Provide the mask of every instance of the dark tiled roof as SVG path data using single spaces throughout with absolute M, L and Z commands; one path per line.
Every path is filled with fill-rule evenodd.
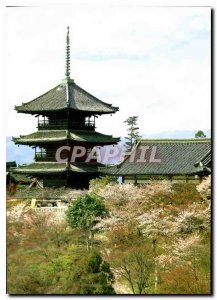
M 39 130 L 37 132 L 17 138 L 12 138 L 16 145 L 17 144 L 24 144 L 31 145 L 43 143 L 48 142 L 59 142 L 67 140 L 82 142 L 97 143 L 109 144 L 113 144 L 118 143 L 120 139 L 118 138 L 114 138 L 110 135 L 105 135 L 94 131 L 76 130 L 69 131 L 67 130 Z
M 32 182 L 32 179 L 29 178 L 23 174 L 14 174 L 12 171 L 12 176 L 15 180 L 16 182 L 23 183 L 27 184 Z
M 27 113 L 32 113 L 39 114 L 44 112 L 57 111 L 65 110 L 69 108 L 78 111 L 83 111 L 95 113 L 113 113 L 119 110 L 118 108 L 104 102 L 98 99 L 81 88 L 77 85 L 73 83 L 63 83 L 50 90 L 46 93 L 29 102 L 24 103 L 20 106 L 16 106 L 15 108 L 18 112 Z
M 69 134 L 70 139 L 75 141 L 84 142 L 98 143 L 109 144 L 114 144 L 119 142 L 120 140 L 121 139 L 117 137 L 117 138 L 112 137 L 112 135 L 107 135 L 103 134 L 93 131 L 70 131 Z
M 49 162 L 39 162 L 35 163 L 31 163 L 33 164 L 19 166 L 19 167 L 13 170 L 13 173 L 24 174 L 29 174 L 48 173 L 58 173 L 65 172 L 67 169 L 67 164 L 65 163 Z
M 204 155 L 195 163 L 195 167 L 199 166 L 199 165 L 201 162 L 203 166 L 207 166 L 211 164 L 211 148 L 209 151 L 204 154 L 206 155 Z
M 13 170 L 13 173 L 18 174 L 30 174 L 28 175 L 46 174 L 63 173 L 69 171 L 77 173 L 97 173 L 98 171 L 98 167 L 102 165 L 100 164 L 82 163 L 71 163 L 70 162 L 69 167 L 67 163 L 47 162 L 38 162 L 27 165 L 23 165 Z
M 99 164 L 98 166 L 98 164 L 84 163 L 74 163 L 72 164 L 71 162 L 70 166 L 70 170 L 73 172 L 80 173 L 97 173 L 98 171 Z
M 67 130 L 45 130 L 43 131 L 41 130 L 28 135 L 19 135 L 21 136 L 17 138 L 13 137 L 13 142 L 14 140 L 15 144 L 29 144 L 37 142 L 44 142 L 51 141 L 49 142 L 58 141 L 62 141 L 66 140 L 67 136 Z
M 207 156 L 203 158 L 201 162 L 202 162 L 204 166 L 208 166 L 211 165 L 211 151 L 208 151 L 210 152 L 206 155 Z
M 202 157 L 211 149 L 211 139 L 195 139 L 189 140 L 187 139 L 183 140 L 173 139 L 175 140 L 169 139 L 171 140 L 140 140 L 136 147 L 135 161 L 131 162 L 128 156 L 123 162 L 118 165 L 105 168 L 101 168 L 100 171 L 105 174 L 122 175 L 176 175 L 195 174 L 199 172 L 198 168 L 194 164 Z M 140 146 L 148 146 L 149 148 L 146 152 L 146 162 L 137 162 L 136 159 L 140 157 L 141 153 Z M 160 159 L 160 162 L 150 162 L 151 150 L 156 146 L 156 154 L 155 158 Z
M 211 158 L 211 149 L 206 153 L 195 163 L 195 167 L 199 170 L 198 171 L 202 172 L 204 171 L 210 173 L 211 173 L 211 167 L 212 163 Z

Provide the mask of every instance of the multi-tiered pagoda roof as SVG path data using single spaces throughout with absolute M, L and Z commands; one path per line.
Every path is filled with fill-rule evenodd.
M 15 107 L 18 113 L 32 114 L 38 117 L 38 131 L 12 139 L 17 145 L 28 145 L 35 148 L 35 162 L 29 165 L 19 166 L 14 172 L 36 177 L 44 182 L 45 185 L 54 186 L 59 185 L 72 186 L 76 188 L 87 187 L 89 180 L 98 176 L 99 172 L 98 168 L 102 165 L 95 160 L 86 162 L 87 154 L 75 161 L 71 161 L 69 156 L 65 163 L 57 161 L 55 155 L 59 147 L 64 146 L 70 146 L 72 151 L 74 146 L 83 146 L 89 152 L 95 147 L 116 144 L 119 142 L 120 138 L 115 138 L 110 135 L 106 135 L 95 131 L 95 119 L 104 114 L 112 114 L 118 111 L 118 107 L 113 106 L 100 100 L 77 85 L 70 77 L 70 57 L 69 30 L 67 34 L 66 55 L 66 78 L 58 85 L 42 95 L 31 101 Z

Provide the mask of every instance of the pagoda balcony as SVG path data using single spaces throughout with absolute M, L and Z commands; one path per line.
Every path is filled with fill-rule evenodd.
M 95 120 L 85 120 L 84 125 L 83 125 L 79 123 L 74 123 L 70 122 L 67 120 L 57 120 L 53 121 L 47 120 L 38 120 L 38 130 L 61 130 L 65 129 L 84 130 L 94 130 L 95 128 Z
M 47 153 L 45 152 L 35 152 L 35 161 L 38 162 L 55 162 L 56 160 L 55 155 L 47 155 Z

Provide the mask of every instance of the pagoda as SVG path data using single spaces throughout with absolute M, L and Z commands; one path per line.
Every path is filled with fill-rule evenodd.
M 107 145 L 117 144 L 121 138 L 116 138 L 95 131 L 95 121 L 98 116 L 105 114 L 113 114 L 119 109 L 98 99 L 77 85 L 70 77 L 70 51 L 69 28 L 68 26 L 66 41 L 66 64 L 65 79 L 57 86 L 42 95 L 31 101 L 15 107 L 15 110 L 19 113 L 31 114 L 38 118 L 38 131 L 27 135 L 22 135 L 17 138 L 12 138 L 16 145 L 28 145 L 35 149 L 35 161 L 28 165 L 21 165 L 12 172 L 22 174 L 36 178 L 45 186 L 54 187 L 61 186 L 70 187 L 78 189 L 83 188 L 88 188 L 90 180 L 99 176 L 99 167 L 103 165 L 97 162 L 96 156 L 89 159 L 90 152 L 91 154 L 96 147 Z M 72 161 L 72 153 L 74 153 L 75 147 L 78 155 Z M 60 153 L 61 160 L 57 159 L 57 153 L 59 149 L 64 149 Z

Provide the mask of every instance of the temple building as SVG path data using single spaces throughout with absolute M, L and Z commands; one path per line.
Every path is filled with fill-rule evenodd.
M 121 177 L 123 182 L 128 183 L 141 184 L 149 181 L 153 179 L 158 180 L 166 179 L 175 182 L 193 182 L 200 181 L 204 176 L 208 176 L 211 172 L 212 163 L 211 160 L 211 139 L 206 138 L 204 139 L 196 138 L 198 139 L 138 139 L 134 149 L 120 164 L 101 168 L 101 172 L 106 175 Z
M 70 77 L 70 51 L 69 28 L 68 29 L 66 43 L 66 67 L 65 78 L 61 83 L 44 94 L 31 101 L 15 107 L 16 111 L 20 113 L 33 115 L 38 118 L 38 131 L 12 139 L 18 145 L 28 145 L 35 149 L 35 162 L 28 165 L 23 165 L 13 170 L 14 173 L 27 175 L 31 177 L 35 177 L 42 182 L 44 186 L 64 186 L 76 188 L 88 188 L 90 180 L 99 176 L 99 167 L 103 165 L 98 163 L 96 157 L 89 158 L 89 154 L 98 146 L 117 144 L 121 138 L 116 138 L 95 131 L 96 126 L 95 119 L 104 114 L 113 114 L 119 109 L 98 99 L 77 85 Z M 57 151 L 62 147 L 64 148 L 60 155 L 61 161 L 56 158 Z M 72 155 L 76 149 L 78 155 L 72 161 Z

